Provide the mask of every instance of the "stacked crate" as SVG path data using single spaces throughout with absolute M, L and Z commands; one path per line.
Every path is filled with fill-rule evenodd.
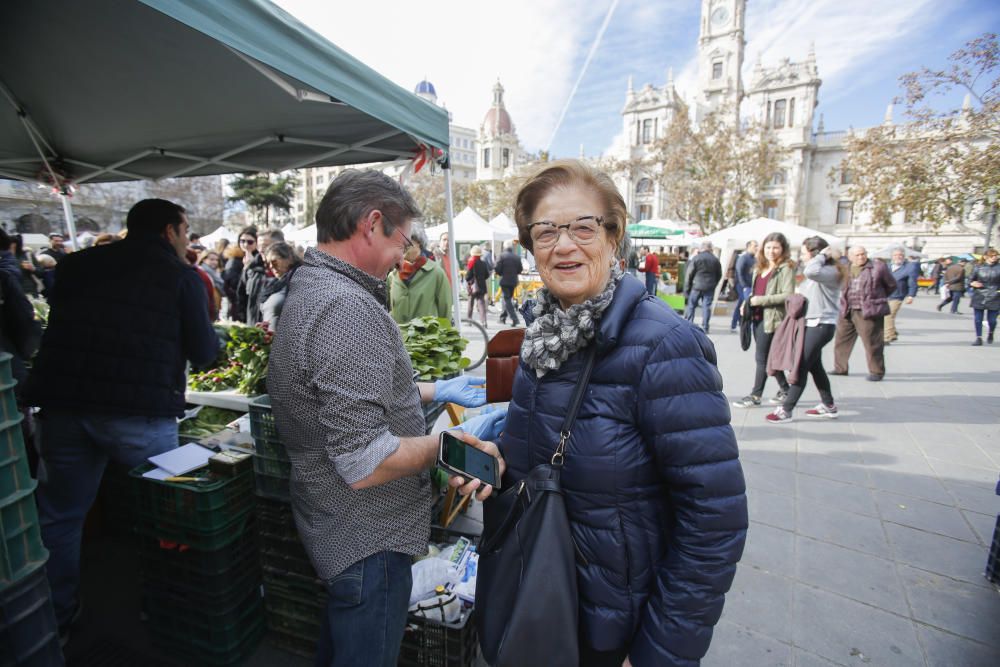
M 31 478 L 21 428 L 22 416 L 17 407 L 11 370 L 11 354 L 0 354 L 0 665 L 63 665 L 63 658 L 59 642 L 58 629 L 45 570 L 48 554 L 42 543 L 34 493 L 37 482 Z
M 253 488 L 253 472 L 248 470 L 233 477 L 214 476 L 206 468 L 187 474 L 205 480 L 194 482 L 166 482 L 141 477 L 154 466 L 145 464 L 130 472 L 133 483 L 144 603 L 153 642 L 167 654 L 188 664 L 227 665 L 242 662 L 253 652 L 264 631 L 263 606 L 260 591 L 261 576 Z
M 252 400 L 249 406 L 252 432 L 256 454 L 254 458 L 257 496 L 257 523 L 261 542 L 260 555 L 263 574 L 265 614 L 269 631 L 275 644 L 294 653 L 308 657 L 314 656 L 327 598 L 325 585 L 319 580 L 302 544 L 294 523 L 289 498 L 290 462 L 275 425 L 269 397 L 265 395 Z

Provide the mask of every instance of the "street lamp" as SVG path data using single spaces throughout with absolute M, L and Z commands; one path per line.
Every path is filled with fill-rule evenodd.
M 996 214 L 997 192 L 995 188 L 990 188 L 987 192 L 986 199 L 990 206 L 989 218 L 987 224 L 984 245 L 984 252 L 988 251 L 991 245 L 993 230 L 996 220 Z

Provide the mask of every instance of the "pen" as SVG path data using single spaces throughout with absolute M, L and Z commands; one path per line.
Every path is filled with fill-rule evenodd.
M 209 481 L 209 479 L 204 477 L 177 476 L 172 476 L 170 477 L 166 477 L 163 481 L 172 482 L 194 482 Z

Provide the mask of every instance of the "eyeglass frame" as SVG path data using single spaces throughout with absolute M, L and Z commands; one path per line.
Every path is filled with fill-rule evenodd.
M 588 245 L 593 242 L 597 238 L 582 242 L 574 237 L 570 229 L 572 224 L 585 220 L 593 220 L 596 224 L 598 229 L 603 228 L 608 229 L 609 225 L 604 222 L 604 216 L 586 215 L 574 219 L 568 223 L 558 225 L 553 222 L 545 220 L 532 223 L 527 226 L 526 230 L 534 248 L 537 242 L 531 235 L 531 230 L 538 225 L 548 225 L 554 228 L 557 233 L 555 240 L 551 245 L 541 246 L 544 248 L 553 247 L 558 244 L 560 238 L 563 230 L 565 230 L 567 235 L 570 240 L 579 245 Z
M 244 243 L 249 244 L 256 244 L 257 240 L 251 237 L 243 238 L 242 237 L 238 239 L 238 245 L 243 245 Z
M 393 225 L 393 229 L 401 236 L 404 241 L 404 245 L 403 250 L 404 254 L 415 245 L 414 241 L 404 234 L 399 226 Z M 382 223 L 384 228 L 387 221 L 391 224 L 384 212 L 381 217 Z

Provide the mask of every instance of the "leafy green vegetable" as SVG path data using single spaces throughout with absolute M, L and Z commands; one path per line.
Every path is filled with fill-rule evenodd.
M 217 324 L 216 328 L 225 344 L 224 350 L 220 354 L 213 369 L 199 373 L 192 374 L 189 380 L 189 388 L 199 391 L 219 391 L 236 388 L 240 393 L 249 395 L 266 393 L 265 384 L 270 346 L 274 334 L 262 328 L 235 324 L 226 326 Z
M 469 359 L 461 356 L 468 343 L 451 325 L 448 319 L 427 316 L 415 319 L 400 326 L 405 346 L 410 357 L 412 365 L 420 380 L 428 381 L 457 373 L 471 363 Z
M 179 434 L 202 437 L 215 434 L 224 429 L 226 425 L 240 417 L 243 413 L 236 411 L 207 406 L 200 409 L 196 417 L 181 421 L 178 428 Z

